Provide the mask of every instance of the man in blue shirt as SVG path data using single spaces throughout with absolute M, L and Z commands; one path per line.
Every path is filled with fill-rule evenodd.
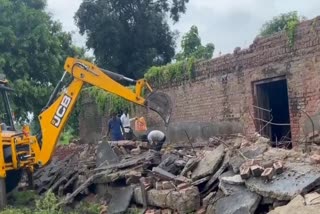
M 118 118 L 116 113 L 112 113 L 112 117 L 108 122 L 108 128 L 107 135 L 108 137 L 111 131 L 111 140 L 113 141 L 117 141 L 124 140 L 123 134 L 121 133 L 125 133 L 124 130 L 123 126 L 119 117 Z

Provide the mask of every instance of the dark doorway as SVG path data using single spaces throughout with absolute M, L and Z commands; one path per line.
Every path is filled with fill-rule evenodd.
M 256 103 L 256 117 L 257 121 L 256 125 L 258 130 L 263 135 L 270 138 L 275 144 L 280 143 L 285 143 L 290 142 L 291 138 L 290 121 L 288 100 L 287 83 L 286 78 L 278 78 L 274 79 L 266 80 L 254 83 Z

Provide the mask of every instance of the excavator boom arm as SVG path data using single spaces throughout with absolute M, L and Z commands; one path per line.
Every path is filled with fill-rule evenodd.
M 144 79 L 135 81 L 136 85 L 135 92 L 112 79 L 104 70 L 99 68 L 93 64 L 86 61 L 73 58 L 67 58 L 64 68 L 66 72 L 70 73 L 74 78 L 71 83 L 55 101 L 48 105 L 38 117 L 40 122 L 41 130 L 41 137 L 40 141 L 41 148 L 37 151 L 41 151 L 35 158 L 36 163 L 42 166 L 48 163 L 53 154 L 60 135 L 67 122 L 70 115 L 73 110 L 84 84 L 87 83 L 119 96 L 129 101 L 139 105 L 145 106 L 149 103 L 141 96 L 143 88 L 146 87 L 151 91 L 153 90 Z

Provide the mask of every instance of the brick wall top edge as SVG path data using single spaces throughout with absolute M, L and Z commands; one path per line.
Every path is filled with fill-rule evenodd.
M 207 67 L 205 70 L 208 70 L 208 67 L 211 67 L 210 71 L 218 72 L 226 69 L 224 68 L 235 64 L 246 67 L 246 63 L 247 64 L 258 66 L 264 64 L 269 63 L 268 55 L 272 55 L 273 58 L 279 55 L 283 56 L 285 54 L 290 55 L 291 50 L 288 44 L 288 40 L 286 32 L 279 32 L 269 37 L 263 38 L 256 38 L 253 42 L 248 48 L 242 49 L 236 48 L 233 54 L 229 53 L 209 60 L 198 62 L 196 66 L 196 76 L 201 70 L 204 71 L 203 67 Z M 307 20 L 300 23 L 296 31 L 296 35 L 297 43 L 301 40 L 307 37 L 311 38 L 315 36 L 315 32 L 320 34 L 320 28 L 316 28 L 320 25 L 320 16 L 319 16 L 311 20 Z M 255 62 L 250 63 L 249 60 L 254 60 Z
M 308 54 L 319 50 L 320 42 L 319 38 L 317 44 L 310 43 L 310 40 L 314 40 L 320 36 L 320 16 L 317 16 L 316 18 L 304 21 L 299 24 L 296 30 L 295 43 L 297 47 L 291 49 L 288 44 L 288 37 L 286 32 L 282 32 L 276 33 L 271 36 L 264 38 L 257 37 L 248 48 L 243 49 L 235 48 L 234 53 L 228 53 L 218 57 L 208 60 L 198 61 L 195 67 L 195 78 L 192 82 L 202 80 L 204 75 L 205 77 L 239 71 L 239 69 L 244 69 L 253 68 L 273 63 L 280 63 L 287 60 L 294 55 L 300 54 L 304 54 L 306 48 Z M 185 81 L 168 84 L 161 86 L 161 88 L 170 88 L 184 84 L 190 81 L 186 80 Z

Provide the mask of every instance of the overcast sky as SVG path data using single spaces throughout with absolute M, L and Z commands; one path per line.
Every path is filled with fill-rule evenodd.
M 320 0 L 190 0 L 188 5 L 186 14 L 183 15 L 178 23 L 172 26 L 172 30 L 178 30 L 181 36 L 189 30 L 192 25 L 197 25 L 204 45 L 210 41 L 216 45 L 215 56 L 220 52 L 223 54 L 233 52 L 234 48 L 239 46 L 244 48 L 249 46 L 259 31 L 264 22 L 281 13 L 296 10 L 301 15 L 311 18 L 320 15 Z M 75 43 L 81 46 L 85 46 L 85 39 L 78 34 L 78 30 L 74 23 L 73 17 L 82 0 L 48 0 L 48 9 L 51 14 L 63 24 L 64 30 L 76 32 L 73 37 Z

